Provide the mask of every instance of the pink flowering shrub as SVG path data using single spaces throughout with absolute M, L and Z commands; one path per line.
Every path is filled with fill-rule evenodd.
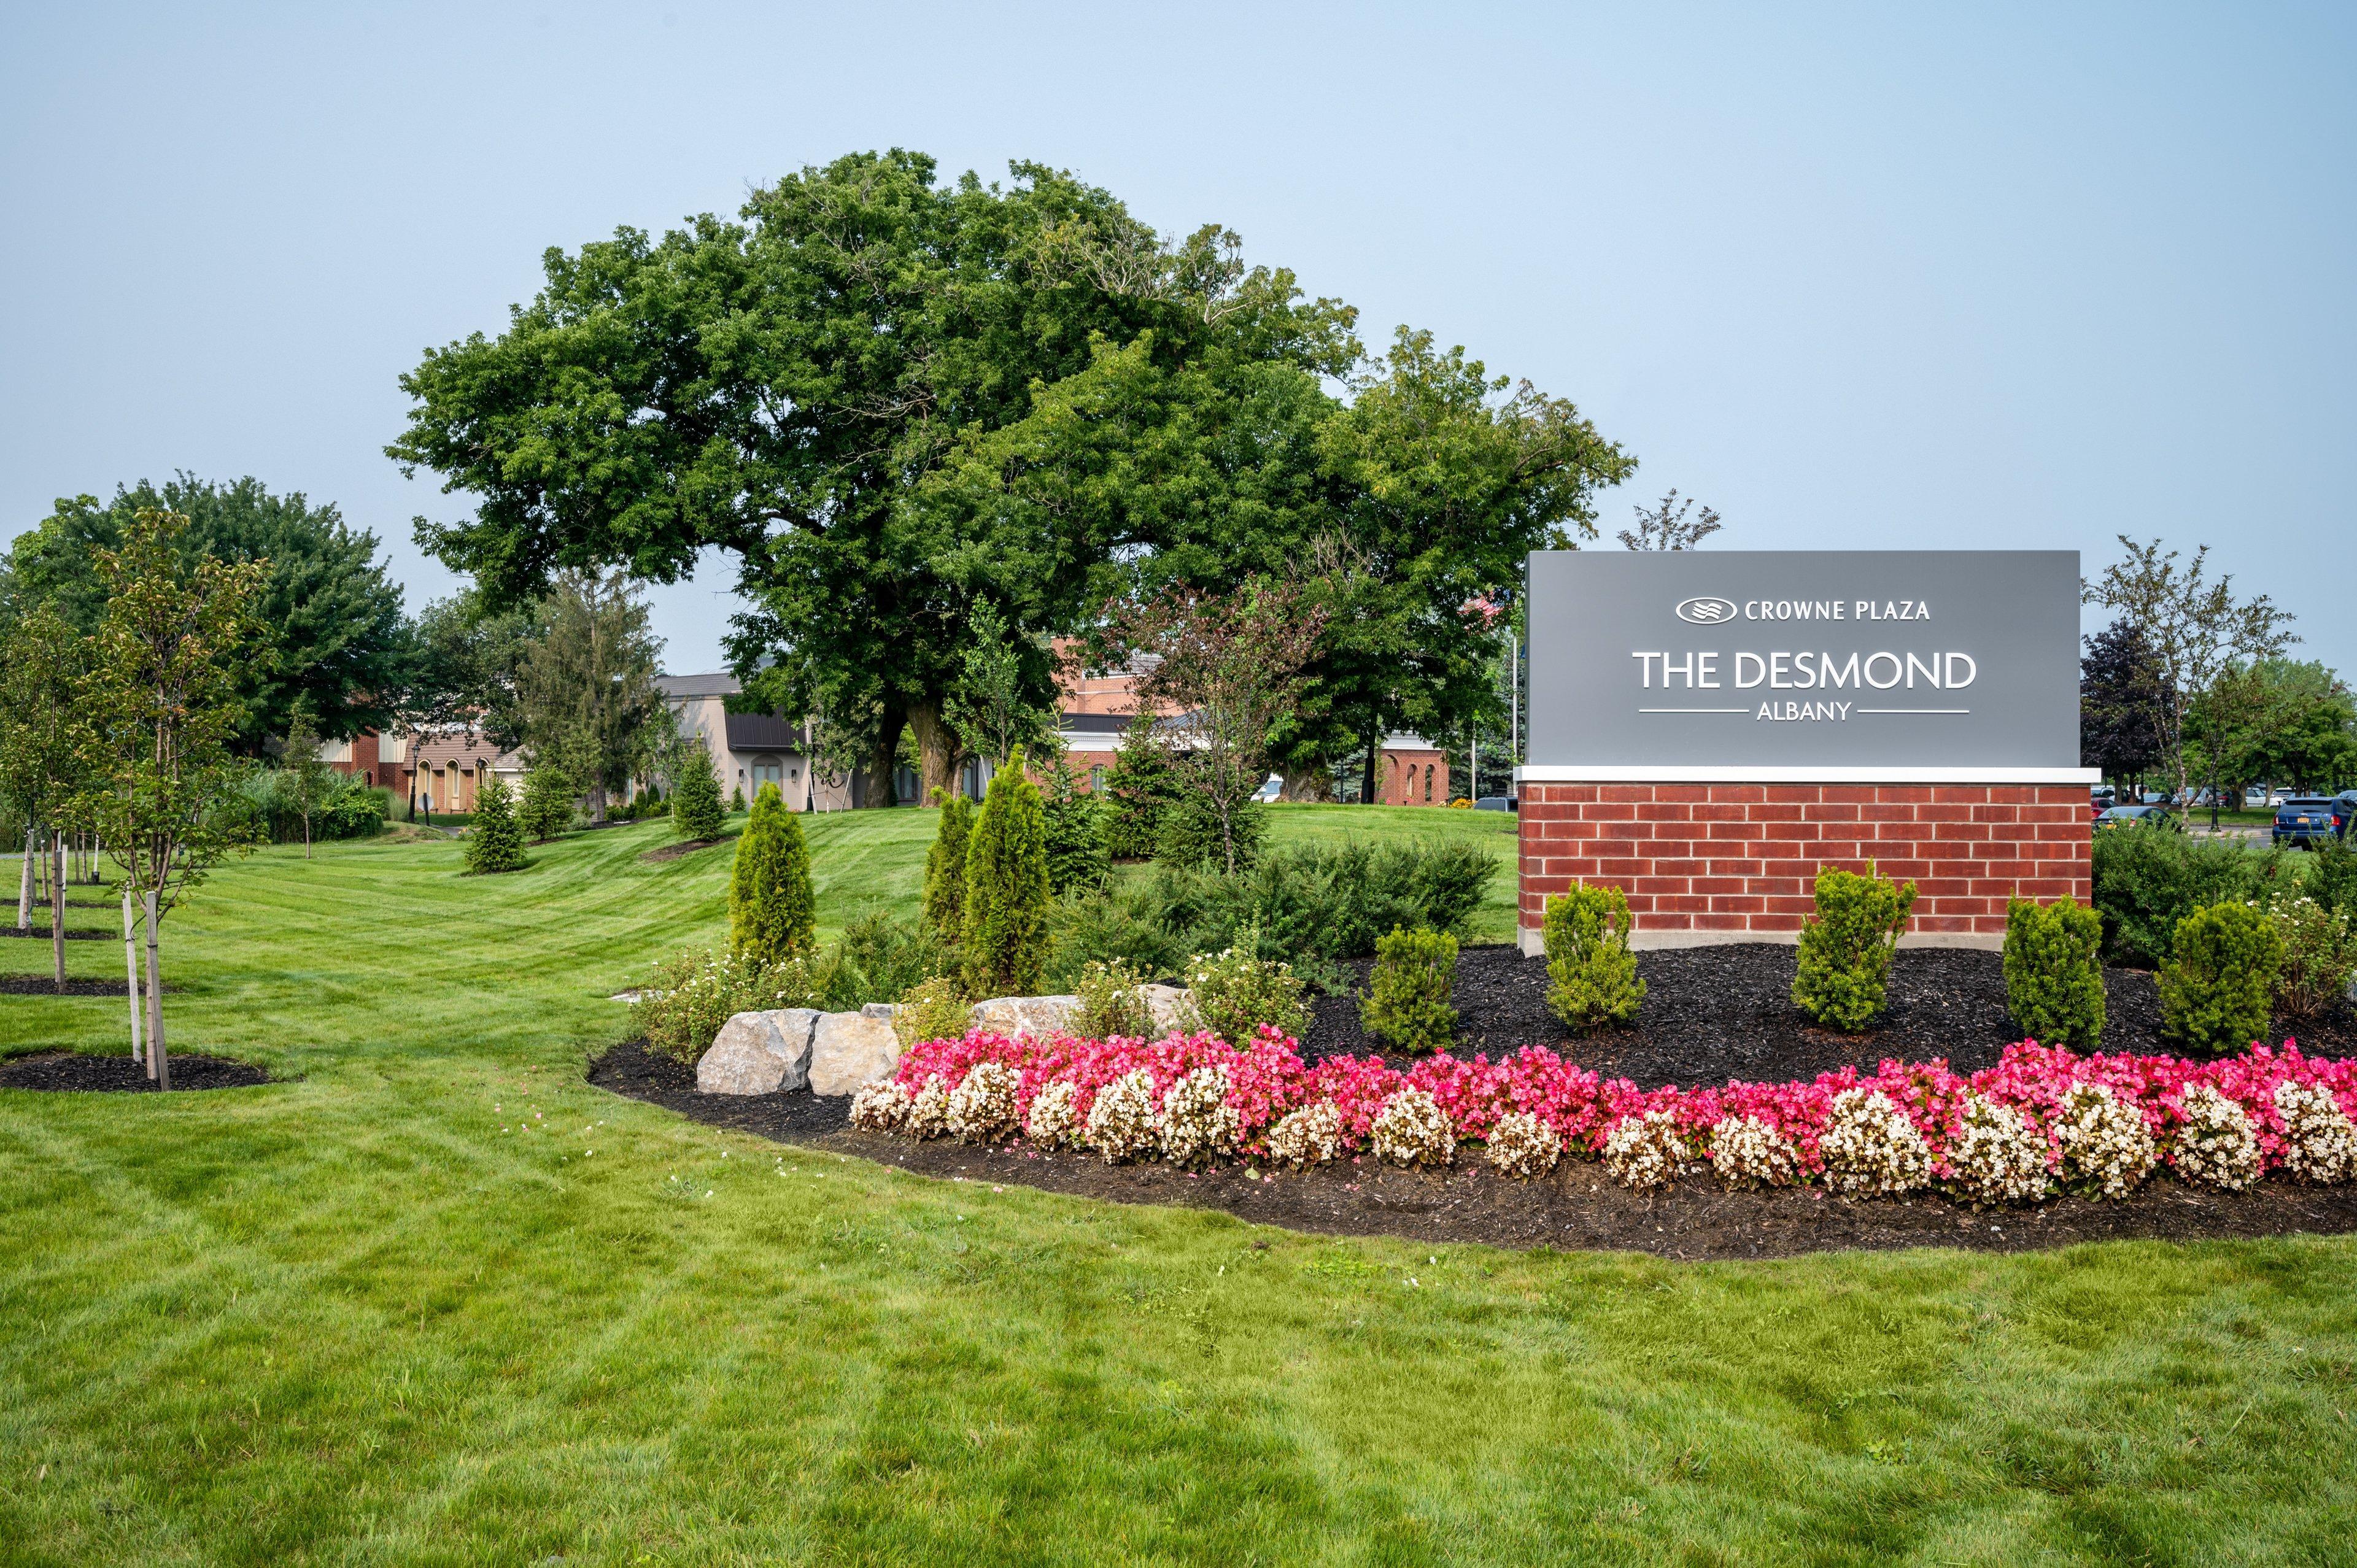
M 1806 1081 L 1640 1090 L 1533 1045 L 1501 1057 L 1435 1055 L 1398 1068 L 1376 1056 L 1304 1062 L 1290 1039 L 1265 1026 L 1241 1047 L 1202 1032 L 1156 1038 L 1009 1037 L 984 1031 L 918 1044 L 888 1081 L 861 1090 L 854 1124 L 911 1137 L 1022 1135 L 1041 1149 L 1091 1148 L 1109 1158 L 1213 1163 L 1249 1157 L 1303 1166 L 1357 1153 L 1444 1162 L 1458 1140 L 1490 1144 L 1489 1163 L 1513 1175 L 1535 1174 L 1560 1158 L 1601 1159 L 1617 1180 L 1656 1187 L 1704 1169 L 1731 1183 L 1821 1184 L 1855 1194 L 1896 1194 L 1933 1187 L 1981 1204 L 2037 1201 L 2064 1184 L 2105 1197 L 2126 1194 L 2158 1165 L 2211 1186 L 2244 1186 L 2272 1171 L 2309 1183 L 2357 1180 L 2357 1059 L 2309 1058 L 2291 1043 L 2211 1061 L 2133 1053 L 2083 1054 L 2027 1041 L 2007 1047 L 1996 1065 L 1965 1076 L 1939 1061 L 1840 1069 Z

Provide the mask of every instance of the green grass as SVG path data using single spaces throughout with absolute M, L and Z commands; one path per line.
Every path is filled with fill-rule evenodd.
M 2357 1244 L 2341 1239 L 2093 1246 L 2015 1257 L 1932 1251 L 1713 1265 L 1296 1236 L 1209 1212 L 1105 1206 L 1028 1190 L 939 1182 L 714 1131 L 586 1087 L 581 1061 L 623 1031 L 616 991 L 659 949 L 719 933 L 727 849 L 647 865 L 665 830 L 655 822 L 565 840 L 511 877 L 463 878 L 450 843 L 275 849 L 229 867 L 167 926 L 173 1042 L 265 1061 L 288 1082 L 177 1098 L 0 1095 L 0 1559 L 10 1563 L 2351 1563 L 2357 1397 Z M 914 811 L 807 820 L 827 926 L 912 894 L 930 818 Z M 120 1002 L 0 997 L 0 1050 L 114 1047 Z M 75 973 L 118 973 L 119 947 L 73 944 Z M 1351 825 L 1307 810 L 1280 817 L 1287 837 Z M 47 945 L 5 941 L 0 963 L 39 972 Z M 1404 831 L 1496 831 L 1420 811 Z

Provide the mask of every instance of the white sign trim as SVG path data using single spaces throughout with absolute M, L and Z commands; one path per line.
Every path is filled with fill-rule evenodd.
M 1684 765 L 1529 765 L 1513 769 L 1516 782 L 1709 783 L 1846 783 L 2021 785 L 2094 785 L 2102 783 L 2101 769 L 2087 768 L 1989 767 L 1742 766 L 1729 768 Z

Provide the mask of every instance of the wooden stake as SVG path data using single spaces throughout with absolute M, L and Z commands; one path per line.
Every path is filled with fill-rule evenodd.
M 67 869 L 67 846 L 64 833 L 60 832 L 52 834 L 51 908 L 52 911 L 54 972 L 57 993 L 63 994 L 66 988 L 65 936 L 65 883 Z
M 123 897 L 123 925 L 132 1048 L 132 1057 L 135 1061 L 144 1056 L 139 977 L 133 897 L 126 885 Z
M 151 889 L 145 896 L 148 1040 L 151 1073 L 160 1090 L 169 1090 L 170 1083 L 160 996 L 157 895 Z

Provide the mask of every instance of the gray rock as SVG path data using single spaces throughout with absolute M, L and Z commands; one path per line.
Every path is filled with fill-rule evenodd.
M 1186 989 L 1157 983 L 1148 983 L 1140 988 L 1146 999 L 1157 1036 L 1166 1035 L 1173 1030 L 1188 1030 L 1196 1025 L 1190 994 Z
M 873 1019 L 881 1019 L 888 1022 L 894 1017 L 896 1011 L 896 1004 L 884 1003 L 871 1003 L 863 1005 L 860 1011 L 862 1016 Z
M 740 1013 L 728 1019 L 697 1065 L 697 1088 L 703 1093 L 756 1095 L 802 1089 L 807 1081 L 812 1058 L 813 1026 L 820 1015 L 811 1008 Z
M 977 1003 L 971 1015 L 971 1026 L 1016 1037 L 1027 1036 L 1040 1039 L 1071 1029 L 1081 1003 L 1076 995 L 1052 995 L 1034 997 L 998 997 Z
M 848 1095 L 869 1081 L 889 1075 L 898 1066 L 900 1044 L 888 1020 L 866 1016 L 862 1013 L 828 1013 L 818 1015 L 813 1041 L 808 1077 L 809 1088 L 818 1095 Z

